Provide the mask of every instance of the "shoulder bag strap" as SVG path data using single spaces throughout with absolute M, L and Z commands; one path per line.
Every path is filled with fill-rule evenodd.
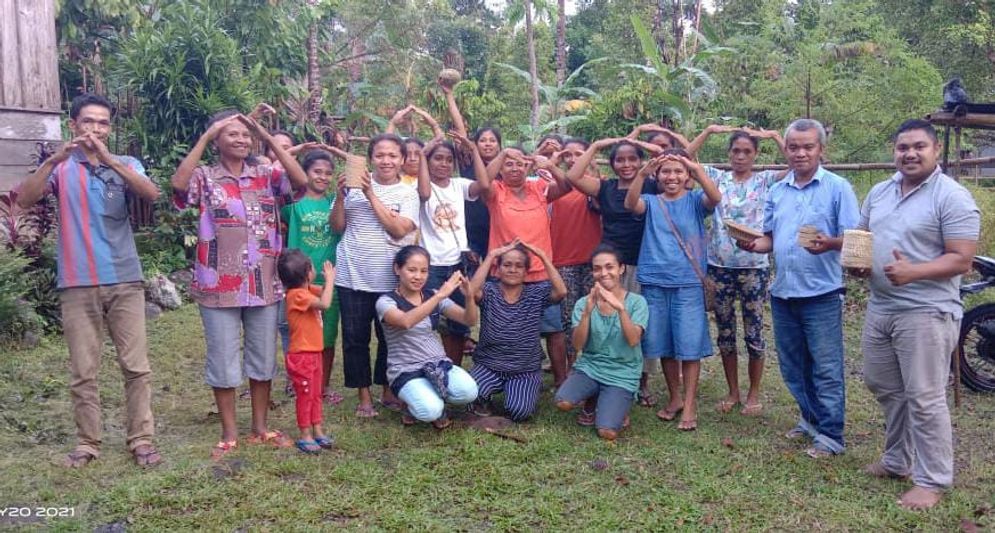
M 655 195 L 659 201 L 665 218 L 680 247 L 684 253 L 702 284 L 706 284 L 706 278 L 700 266 L 686 245 L 678 229 L 670 216 L 668 207 L 661 195 Z

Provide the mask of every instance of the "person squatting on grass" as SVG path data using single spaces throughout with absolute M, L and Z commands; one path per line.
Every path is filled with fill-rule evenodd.
M 445 414 L 444 404 L 465 405 L 476 399 L 478 391 L 476 381 L 460 366 L 455 366 L 446 354 L 436 330 L 441 316 L 468 326 L 475 325 L 479 316 L 474 298 L 467 298 L 465 309 L 449 298 L 460 290 L 470 294 L 469 280 L 459 271 L 453 272 L 437 290 L 425 289 L 430 275 L 430 255 L 426 249 L 419 246 L 410 245 L 401 249 L 394 259 L 394 270 L 398 278 L 397 289 L 380 297 L 376 303 L 377 317 L 382 322 L 388 350 L 387 378 L 393 393 L 407 406 L 401 421 L 406 425 L 414 424 L 415 420 L 432 423 L 437 429 L 443 429 L 452 423 Z
M 129 217 L 128 198 L 135 195 L 152 202 L 161 194 L 137 159 L 111 154 L 106 145 L 112 128 L 113 107 L 103 96 L 83 93 L 72 100 L 68 127 L 73 137 L 40 166 L 17 189 L 17 204 L 27 210 L 47 194 L 58 199 L 57 280 L 65 339 L 68 346 L 71 372 L 70 390 L 77 433 L 77 446 L 66 456 L 65 465 L 71 468 L 83 467 L 99 457 L 103 427 L 97 377 L 101 362 L 104 328 L 108 329 L 115 346 L 118 363 L 125 380 L 126 444 L 136 463 L 143 467 L 154 466 L 163 460 L 153 443 L 154 424 L 151 406 L 151 370 L 148 356 L 143 275 Z
M 842 309 L 844 293 L 841 258 L 843 232 L 856 226 L 859 220 L 856 195 L 847 180 L 822 168 L 821 159 L 826 142 L 826 131 L 818 121 L 800 118 L 788 126 L 785 136 L 790 171 L 784 179 L 772 186 L 766 202 L 763 227 L 764 236 L 738 245 L 749 251 L 774 254 L 776 273 L 771 287 L 774 334 L 783 380 L 798 404 L 801 416 L 797 425 L 785 437 L 794 440 L 809 438 L 814 442 L 805 452 L 813 458 L 829 457 L 844 452 L 845 384 Z M 809 226 L 818 233 L 809 241 L 800 242 L 799 233 L 803 226 Z
M 980 232 L 980 213 L 969 191 L 945 174 L 936 162 L 942 149 L 933 126 L 923 120 L 909 120 L 899 127 L 894 139 L 894 160 L 898 173 L 871 189 L 863 204 L 858 227 L 874 234 L 872 271 L 855 272 L 862 277 L 870 276 L 870 298 L 866 311 L 862 342 L 865 383 L 881 405 L 885 416 L 885 446 L 880 460 L 864 468 L 871 476 L 911 480 L 914 486 L 900 497 L 901 506 L 913 509 L 929 508 L 940 502 L 942 491 L 952 486 L 954 469 L 952 429 L 946 395 L 951 355 L 958 340 L 963 309 L 959 293 L 960 275 L 970 271 Z
M 199 215 L 194 281 L 190 293 L 199 307 L 207 346 L 205 380 L 213 389 L 222 424 L 221 439 L 212 451 L 212 457 L 218 459 L 237 447 L 236 390 L 247 374 L 250 382 L 252 425 L 248 443 L 266 443 L 279 447 L 289 447 L 293 443 L 279 431 L 271 431 L 267 425 L 272 380 L 276 372 L 276 345 L 278 302 L 283 297 L 283 288 L 277 276 L 277 261 L 283 247 L 279 227 L 278 200 L 307 185 L 308 177 L 295 158 L 273 142 L 272 136 L 255 121 L 233 110 L 218 112 L 211 118 L 206 131 L 179 165 L 171 179 L 177 208 L 198 207 Z M 283 168 L 254 164 L 249 160 L 256 138 L 268 143 Z M 218 162 L 213 165 L 199 165 L 203 155 L 210 145 L 218 152 Z M 244 363 L 241 358 L 244 330 Z
M 566 287 L 543 249 L 517 240 L 490 250 L 470 284 L 470 294 L 479 302 L 481 321 L 479 341 L 470 373 L 479 386 L 479 399 L 473 406 L 473 411 L 480 416 L 490 415 L 490 401 L 493 394 L 503 391 L 505 396 L 504 408 L 507 417 L 516 422 L 524 421 L 534 414 L 542 386 L 542 348 L 540 344 L 540 324 L 545 310 L 562 299 L 566 293 Z M 549 281 L 525 282 L 526 273 L 530 271 L 532 254 L 539 258 L 548 273 Z M 487 281 L 488 275 L 497 260 L 497 280 Z
M 583 412 L 577 419 L 583 425 L 594 424 L 600 437 L 615 441 L 620 430 L 628 424 L 628 413 L 638 390 L 643 364 L 642 352 L 640 343 L 648 321 L 648 307 L 644 297 L 627 290 L 621 285 L 620 280 L 625 267 L 618 252 L 608 245 L 602 245 L 594 250 L 591 260 L 593 275 L 596 281 L 588 295 L 579 299 L 573 309 L 573 345 L 580 355 L 566 381 L 557 391 L 555 401 L 559 410 L 570 410 L 575 406 L 592 398 L 596 400 L 595 412 Z
M 288 376 L 294 388 L 297 425 L 301 432 L 295 446 L 303 453 L 313 453 L 332 448 L 334 442 L 322 430 L 323 352 L 324 347 L 323 336 L 322 313 L 332 306 L 335 268 L 327 259 L 322 265 L 322 277 L 325 282 L 324 286 L 315 285 L 316 273 L 310 257 L 300 250 L 288 249 L 282 253 L 278 263 L 279 276 L 286 291 L 285 304 L 290 337 L 289 347 L 285 357 L 285 364 Z
M 678 430 L 691 431 L 697 429 L 697 408 L 696 399 L 701 360 L 712 354 L 706 311 L 705 272 L 707 258 L 704 222 L 721 200 L 721 194 L 700 165 L 690 160 L 684 150 L 672 149 L 651 160 L 639 170 L 625 198 L 625 207 L 637 215 L 645 216 L 645 232 L 640 251 L 638 280 L 650 310 L 649 322 L 643 341 L 643 351 L 646 357 L 662 359 L 670 402 L 656 414 L 661 420 L 670 421 L 682 414 Z M 651 175 L 656 176 L 662 194 L 640 194 L 644 180 Z M 687 185 L 693 179 L 702 189 L 689 191 Z

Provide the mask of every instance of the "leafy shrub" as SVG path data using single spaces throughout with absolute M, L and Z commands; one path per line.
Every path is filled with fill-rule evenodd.
M 24 299 L 33 285 L 31 268 L 31 259 L 27 257 L 20 250 L 14 249 L 0 255 L 0 345 L 20 341 L 25 333 L 33 331 L 38 332 L 44 325 L 43 320 Z

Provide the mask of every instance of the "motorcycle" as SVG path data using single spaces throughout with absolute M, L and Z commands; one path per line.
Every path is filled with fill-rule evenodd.
M 962 384 L 977 392 L 995 392 L 995 302 L 980 304 L 966 311 L 962 319 L 958 349 Z M 960 292 L 962 299 L 968 295 L 977 294 L 995 286 L 995 259 L 977 255 L 973 261 L 974 273 L 970 275 L 972 282 L 961 285 Z

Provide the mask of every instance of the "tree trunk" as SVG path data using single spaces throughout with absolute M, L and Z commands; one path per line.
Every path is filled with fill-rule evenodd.
M 317 22 L 313 22 L 309 29 L 307 44 L 307 86 L 309 94 L 309 98 L 307 112 L 308 121 L 314 125 L 318 124 L 320 117 L 320 112 L 322 101 L 321 93 L 320 72 L 318 56 Z
M 530 122 L 533 132 L 538 129 L 539 121 L 539 81 L 537 71 L 537 62 L 535 45 L 534 24 L 532 9 L 532 0 L 525 0 L 525 9 L 526 34 L 529 58 L 529 67 L 532 80 L 531 87 L 531 94 L 532 106 Z
M 566 65 L 567 61 L 566 54 L 565 25 L 566 25 L 565 0 L 558 0 L 558 12 L 556 36 L 556 76 L 557 86 L 561 87 L 566 77 Z
M 696 0 L 695 5 L 695 11 L 693 23 L 695 31 L 694 39 L 692 48 L 688 56 L 692 56 L 697 53 L 699 42 L 698 34 L 700 33 L 701 21 L 702 0 Z
M 674 41 L 673 65 L 676 66 L 680 63 L 682 54 L 684 29 L 683 22 L 683 4 L 682 0 L 673 0 L 672 26 Z
M 657 0 L 657 8 L 654 13 L 653 20 L 653 34 L 656 40 L 658 49 L 661 57 L 664 63 L 669 63 L 669 57 L 667 51 L 666 37 L 664 29 L 664 23 L 666 16 L 666 7 L 668 0 Z
M 366 51 L 365 44 L 361 36 L 355 36 L 350 43 L 353 60 L 352 58 L 347 62 L 350 85 L 359 83 L 362 79 L 362 71 L 363 55 Z M 355 91 L 350 88 L 348 100 L 350 112 L 355 109 Z

